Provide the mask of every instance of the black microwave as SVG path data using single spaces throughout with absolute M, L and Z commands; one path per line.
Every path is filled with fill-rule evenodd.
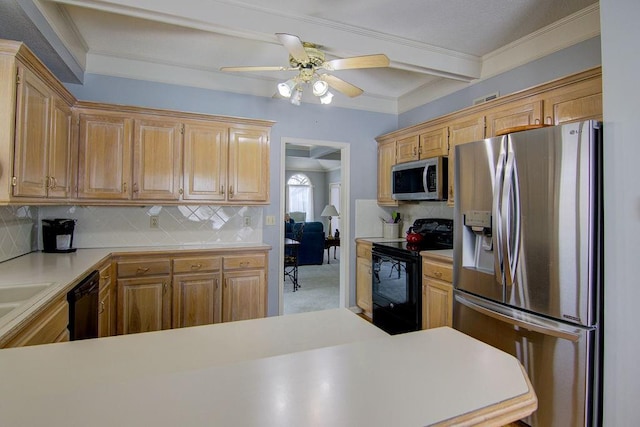
M 446 200 L 448 181 L 448 158 L 444 157 L 435 157 L 426 159 L 394 165 L 392 169 L 391 177 L 392 181 L 392 198 L 396 200 L 410 200 L 414 201 L 423 200 Z

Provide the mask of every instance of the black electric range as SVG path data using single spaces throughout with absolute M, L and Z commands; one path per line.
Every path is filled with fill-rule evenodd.
M 453 221 L 448 219 L 430 219 L 417 219 L 410 228 L 410 232 L 422 234 L 422 240 L 417 243 L 404 241 L 388 242 L 374 242 L 372 249 L 372 282 L 373 324 L 391 334 L 395 334 L 413 331 L 421 329 L 422 321 L 422 280 L 420 252 L 424 250 L 453 249 Z

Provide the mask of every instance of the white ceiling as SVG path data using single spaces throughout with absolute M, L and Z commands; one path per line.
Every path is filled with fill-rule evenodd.
M 219 71 L 219 67 L 253 65 L 284 66 L 288 65 L 288 54 L 274 33 L 289 33 L 321 46 L 329 59 L 378 53 L 385 53 L 391 60 L 390 68 L 335 71 L 335 75 L 363 89 L 365 93 L 355 99 L 336 93 L 334 104 L 343 107 L 398 114 L 458 89 L 476 80 L 494 75 L 599 34 L 599 12 L 597 0 L 246 0 L 32 0 L 34 4 L 76 61 L 86 72 L 186 85 L 267 97 L 274 95 L 276 84 L 293 76 L 295 72 L 269 72 L 227 73 Z M 302 101 L 319 103 L 310 95 Z

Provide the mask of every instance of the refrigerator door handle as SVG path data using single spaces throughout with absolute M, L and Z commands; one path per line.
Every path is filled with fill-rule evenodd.
M 518 261 L 518 256 L 520 241 L 520 197 L 517 182 L 518 176 L 517 171 L 517 167 L 511 139 L 507 138 L 507 155 L 501 204 L 502 233 L 503 249 L 506 262 L 503 263 L 505 272 L 505 284 L 509 286 L 513 285 Z M 512 236 L 512 230 L 515 234 Z
M 505 145 L 506 136 L 504 136 L 500 144 L 500 151 L 496 165 L 495 179 L 493 189 L 492 225 L 494 236 L 494 247 L 496 251 L 494 258 L 494 268 L 496 281 L 501 284 L 503 283 L 503 262 L 502 239 L 503 234 L 501 226 L 501 189 L 504 176 L 504 165 L 506 156 Z
M 546 321 L 548 325 L 536 320 L 533 316 L 527 316 L 529 319 L 517 319 L 511 316 L 499 312 L 474 302 L 465 297 L 456 294 L 454 297 L 456 302 L 482 314 L 512 325 L 521 327 L 528 330 L 557 338 L 568 340 L 574 342 L 578 342 L 581 337 L 580 330 L 570 331 L 566 327 L 562 328 L 559 324 L 550 320 Z M 490 303 L 485 304 L 490 306 Z

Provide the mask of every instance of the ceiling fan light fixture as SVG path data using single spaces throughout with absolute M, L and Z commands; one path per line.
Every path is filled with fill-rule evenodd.
M 286 98 L 290 98 L 291 97 L 295 87 L 296 87 L 297 82 L 293 79 L 291 79 L 285 82 L 282 82 L 277 85 L 277 89 L 280 95 Z
M 328 83 L 322 80 L 317 80 L 313 83 L 312 87 L 313 93 L 316 96 L 321 97 L 325 95 L 328 91 L 329 85 L 328 87 Z
M 321 104 L 330 104 L 332 101 L 333 95 L 331 92 L 327 91 L 324 95 L 320 97 L 320 100 Z
M 291 103 L 294 105 L 299 106 L 301 102 L 302 94 L 302 90 L 298 87 L 296 87 L 296 88 L 292 95 L 291 96 Z

